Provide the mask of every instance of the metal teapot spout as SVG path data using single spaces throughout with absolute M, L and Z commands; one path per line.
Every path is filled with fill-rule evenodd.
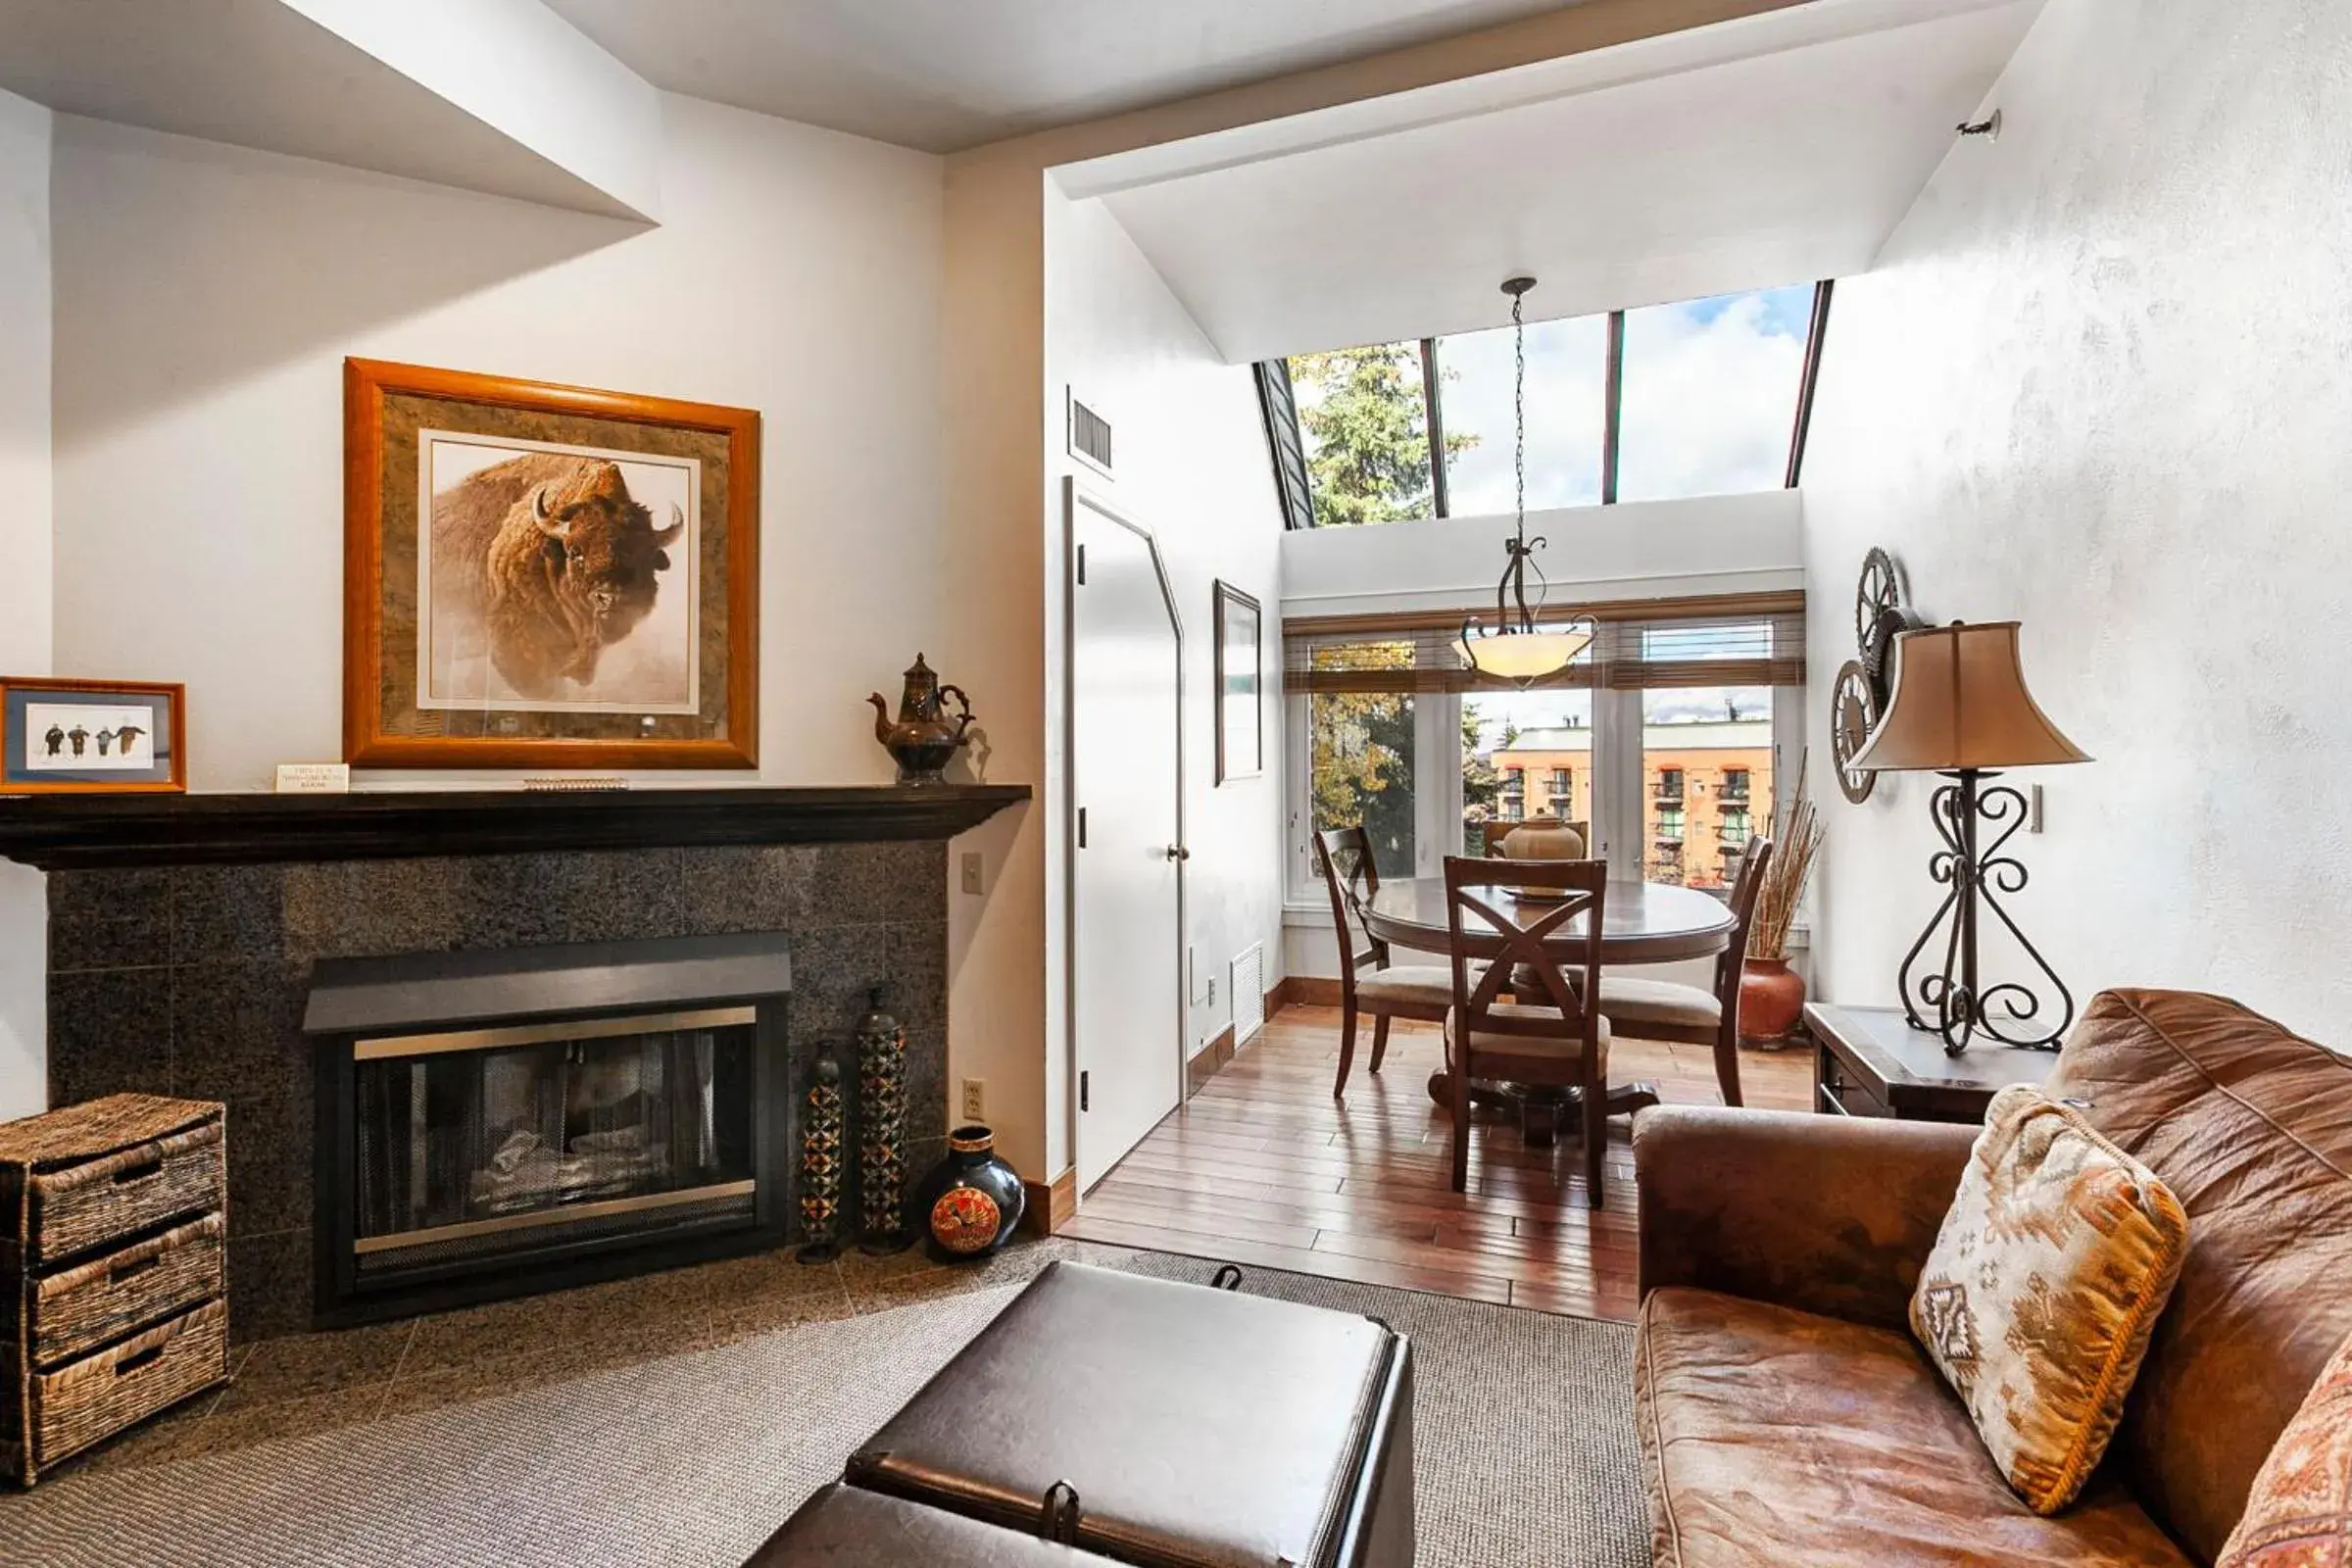
M 878 742 L 886 746 L 890 744 L 894 727 L 889 705 L 880 693 L 872 693 L 867 700 L 876 710 L 875 735 Z

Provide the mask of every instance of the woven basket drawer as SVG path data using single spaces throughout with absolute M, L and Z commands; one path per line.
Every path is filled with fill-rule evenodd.
M 215 1213 L 31 1282 L 26 1293 L 27 1333 L 35 1365 L 46 1368 L 224 1293 L 224 1217 Z
M 33 1465 L 41 1469 L 223 1380 L 226 1373 L 226 1304 L 215 1299 L 184 1314 L 78 1360 L 31 1378 L 29 1405 Z
M 37 1267 L 70 1258 L 179 1216 L 223 1208 L 224 1142 L 222 1125 L 216 1121 L 57 1170 L 37 1171 L 30 1176 L 34 1262 Z

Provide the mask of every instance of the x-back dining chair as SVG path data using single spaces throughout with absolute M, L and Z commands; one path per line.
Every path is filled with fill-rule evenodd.
M 1606 1078 L 1610 1024 L 1586 999 L 1598 995 L 1607 864 L 1597 859 L 1525 861 L 1448 857 L 1445 861 L 1453 999 L 1446 1026 L 1452 1104 L 1451 1184 L 1454 1192 L 1466 1192 L 1473 1079 L 1579 1090 L 1589 1206 L 1599 1208 L 1607 1122 Z M 1558 895 L 1520 924 L 1495 890 L 1521 888 Z M 1586 926 L 1572 947 L 1548 947 L 1570 921 L 1582 916 Z M 1507 983 L 1515 996 L 1509 1004 L 1497 1000 Z
M 1628 1038 L 1712 1046 L 1719 1085 L 1726 1106 L 1742 1105 L 1738 1050 L 1739 988 L 1755 902 L 1774 849 L 1770 838 L 1755 838 L 1748 846 L 1728 906 L 1735 921 L 1728 947 L 1718 956 L 1712 992 L 1685 984 L 1613 973 L 1601 978 L 1598 1008 L 1616 1031 Z
M 1359 1012 L 1374 1020 L 1370 1071 L 1378 1073 L 1384 1059 L 1393 1018 L 1443 1023 L 1450 1001 L 1451 976 L 1443 965 L 1393 965 L 1388 945 L 1365 934 L 1365 947 L 1358 951 L 1354 900 L 1369 902 L 1381 885 L 1368 833 L 1360 826 L 1318 830 L 1313 836 L 1316 862 L 1329 894 L 1339 952 L 1343 1013 L 1341 1054 L 1333 1097 L 1343 1097 L 1352 1065 Z

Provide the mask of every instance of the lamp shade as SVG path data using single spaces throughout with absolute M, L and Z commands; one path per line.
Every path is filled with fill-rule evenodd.
M 1858 769 L 1891 770 L 1987 769 L 2085 761 L 2090 758 L 2063 735 L 2033 700 L 2023 677 L 2018 643 L 2019 621 L 1954 624 L 1899 633 L 1893 646 L 1894 676 L 1888 708 L 1849 765 Z
M 1462 639 L 1462 646 L 1472 665 L 1483 673 L 1509 679 L 1523 680 L 1548 674 L 1565 667 L 1593 641 L 1593 631 L 1589 627 L 1559 630 L 1506 631 Z

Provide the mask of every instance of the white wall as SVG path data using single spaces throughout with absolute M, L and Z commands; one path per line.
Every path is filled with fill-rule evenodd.
M 1282 772 L 1280 766 L 1278 548 L 1282 526 L 1252 376 L 1248 367 L 1225 364 L 1103 203 L 1063 199 L 1048 174 L 1045 201 L 1047 474 L 1054 490 L 1071 473 L 1153 532 L 1174 587 L 1185 635 L 1186 807 L 1188 935 L 1197 965 L 1186 1049 L 1196 1051 L 1233 1021 L 1228 962 L 1251 943 L 1263 943 L 1268 983 L 1281 972 Z M 1264 772 L 1215 785 L 1212 583 L 1221 577 L 1264 605 Z M 1046 567 L 1048 976 L 1059 976 L 1066 962 L 1064 881 L 1065 583 L 1066 522 L 1056 506 L 1050 511 Z M 1053 983 L 1048 993 L 1048 1162 L 1056 1172 L 1069 1163 L 1066 994 Z M 1058 410 L 1070 389 L 1113 423 L 1116 478 L 1105 478 L 1067 456 Z
M 2017 841 L 2034 882 L 2014 906 L 2080 997 L 2121 983 L 2219 990 L 2326 1040 L 2343 1035 L 2341 954 L 2352 942 L 2352 819 L 2343 798 L 2352 728 L 2343 678 L 2345 496 L 2352 491 L 2352 328 L 2343 269 L 2351 252 L 2352 9 L 2288 0 L 2174 6 L 2128 0 L 2052 0 L 1992 95 L 2005 120 L 2000 139 L 1957 145 L 1868 275 L 1839 284 L 1804 478 L 1814 692 L 1822 695 L 1852 635 L 1841 595 L 1871 544 L 1892 550 L 1931 618 L 2022 619 L 2025 668 L 2041 706 L 2096 761 L 2016 776 L 2046 787 L 2047 831 Z M 1827 995 L 1854 1003 L 1891 1002 L 1900 954 L 1934 907 L 1927 777 L 1886 775 L 1866 807 L 1830 809 L 1820 957 Z M 1814 796 L 1837 802 L 1816 733 Z
M 52 645 L 51 303 L 52 292 L 50 170 L 53 122 L 49 110 L 0 91 L 0 676 L 48 674 Z M 0 861 L 0 1121 L 45 1107 L 45 893 L 41 874 L 12 861 Z
M 356 355 L 752 407 L 762 411 L 761 781 L 783 783 L 888 781 L 890 760 L 872 741 L 867 690 L 894 692 L 946 589 L 933 548 L 941 507 L 936 434 L 941 163 L 933 158 L 688 99 L 668 99 L 663 182 L 670 216 L 659 229 L 66 117 L 57 146 L 57 663 L 65 670 L 187 681 L 192 789 L 267 790 L 276 761 L 339 756 L 342 649 L 341 364 Z M 450 774 L 390 773 L 381 780 L 415 786 L 453 782 Z M 954 650 L 932 646 L 932 660 L 953 671 Z
M 1527 532 L 1548 541 L 1535 561 L 1549 580 L 1555 603 L 1779 590 L 1803 586 L 1799 501 L 1795 492 L 1783 489 L 1756 493 L 1530 512 Z M 1280 545 L 1285 615 L 1491 607 L 1514 522 L 1507 516 L 1413 520 L 1359 528 L 1306 529 L 1284 534 Z

